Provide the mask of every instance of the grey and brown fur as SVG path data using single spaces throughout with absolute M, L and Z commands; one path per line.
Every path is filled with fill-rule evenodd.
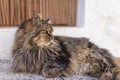
M 53 30 L 50 24 L 49 23 L 49 19 L 45 20 L 42 20 L 39 14 L 37 16 L 26 21 L 22 23 L 16 33 L 12 53 L 13 58 L 14 58 L 13 62 L 13 66 L 14 72 L 23 72 L 34 73 L 42 75 L 46 77 L 64 77 L 73 75 L 78 74 L 91 76 L 100 78 L 102 80 L 120 80 L 120 69 L 117 65 L 113 60 L 111 55 L 107 50 L 100 48 L 93 43 L 88 40 L 90 39 L 84 38 L 75 38 L 59 36 L 53 36 Z

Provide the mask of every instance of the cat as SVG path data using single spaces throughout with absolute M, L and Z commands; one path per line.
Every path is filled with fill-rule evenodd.
M 120 70 L 119 66 L 115 63 L 111 54 L 105 49 L 100 48 L 89 40 L 89 39 L 84 37 L 78 38 L 67 37 L 61 36 L 54 36 L 53 33 L 53 28 L 52 28 L 50 23 L 50 19 L 44 20 L 42 19 L 40 14 L 39 14 L 34 17 L 30 19 L 23 22 L 19 27 L 15 35 L 15 40 L 13 46 L 12 52 L 13 62 L 13 66 L 14 72 L 24 72 L 40 74 L 41 75 L 48 78 L 65 77 L 67 77 L 73 75 L 85 75 L 100 78 L 100 80 L 120 80 Z

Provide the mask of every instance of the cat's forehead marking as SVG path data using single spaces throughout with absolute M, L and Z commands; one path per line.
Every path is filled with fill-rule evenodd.
M 38 28 L 45 29 L 51 29 L 51 28 L 50 24 L 46 23 L 43 22 L 43 23 L 37 26 Z

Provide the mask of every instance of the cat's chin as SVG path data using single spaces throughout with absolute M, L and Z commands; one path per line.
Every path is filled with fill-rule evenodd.
M 50 41 L 51 42 L 44 43 L 46 42 L 38 43 L 37 46 L 42 48 L 45 47 L 49 47 L 54 44 L 54 43 Z

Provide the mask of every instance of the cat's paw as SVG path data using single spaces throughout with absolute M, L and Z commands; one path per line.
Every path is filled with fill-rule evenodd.
M 51 70 L 43 70 L 42 73 L 43 76 L 49 78 L 61 77 L 61 72 L 57 70 L 53 70 L 55 69 Z
M 106 72 L 102 74 L 100 78 L 100 80 L 113 80 L 113 76 L 112 76 L 111 72 Z
M 61 77 L 61 75 L 62 73 L 60 68 L 52 66 L 48 66 L 43 69 L 42 70 L 42 74 L 43 76 L 48 78 Z

